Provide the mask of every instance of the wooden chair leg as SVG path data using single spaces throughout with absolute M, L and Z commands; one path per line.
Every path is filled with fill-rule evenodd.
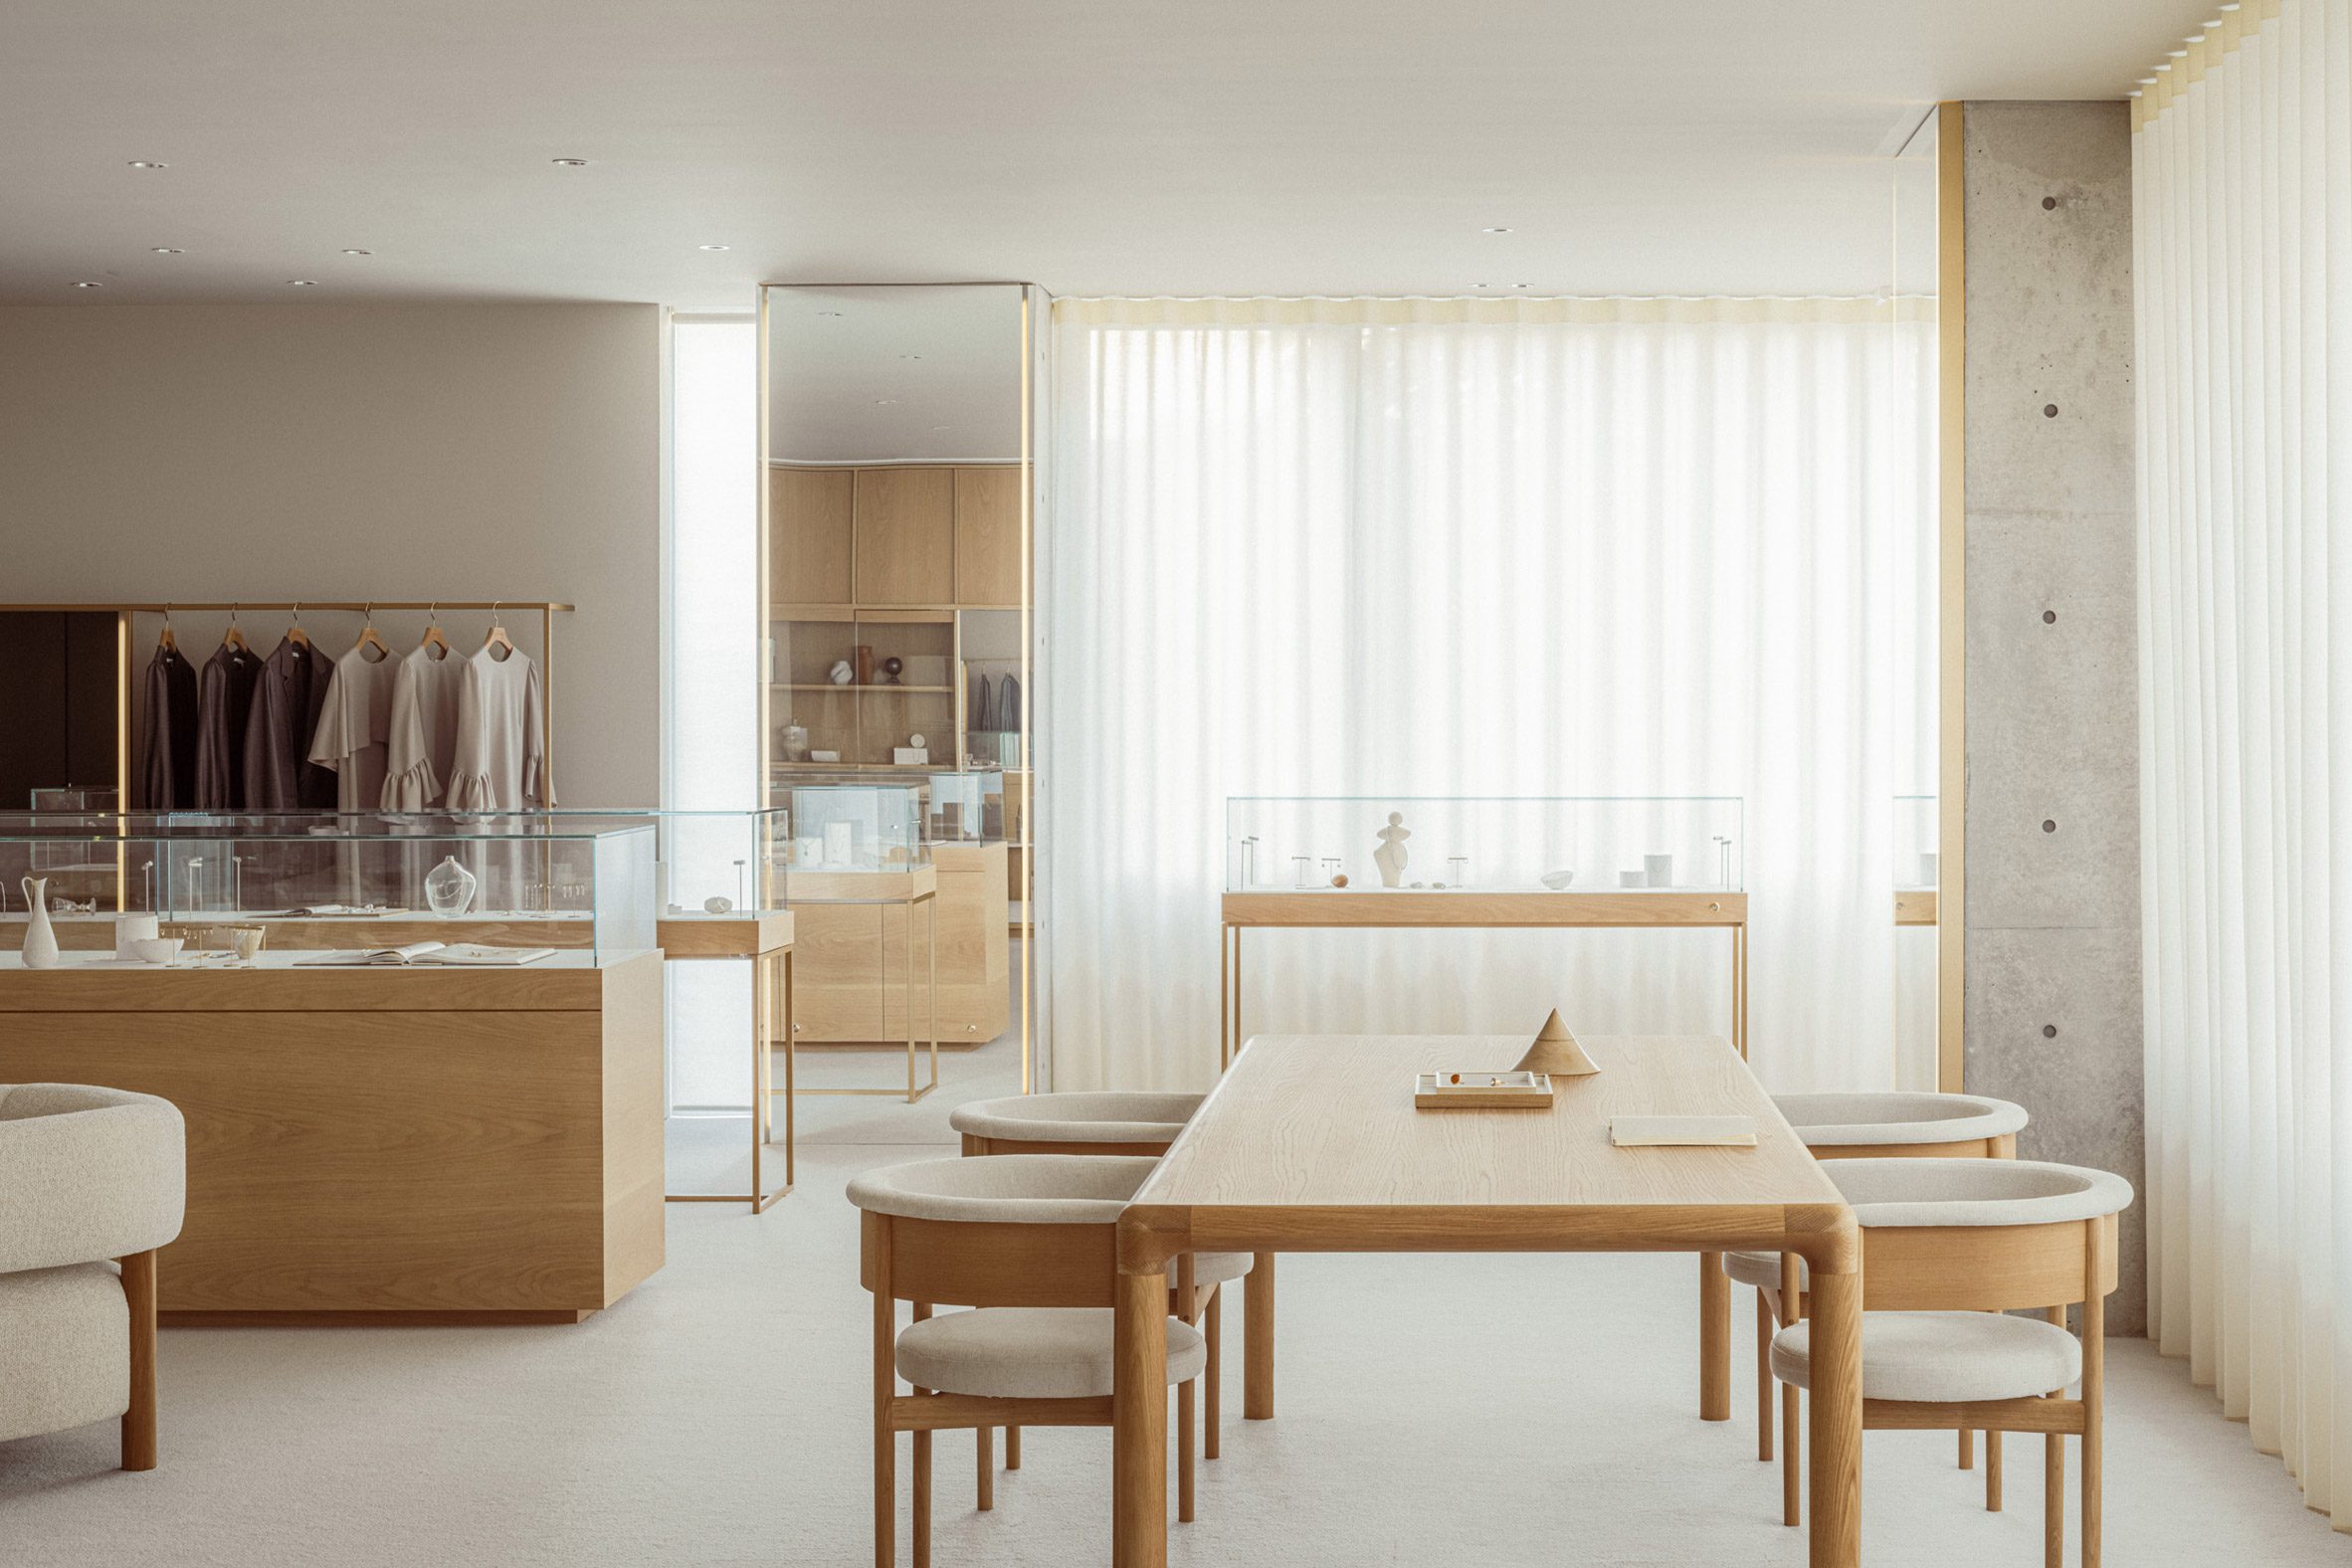
M 913 1568 L 931 1568 L 931 1432 L 918 1431 L 912 1434 L 912 1556 Z
M 1177 1389 L 1178 1522 L 1189 1523 L 1195 1519 L 1196 1447 L 1195 1442 L 1196 1385 L 1194 1380 L 1186 1380 Z
M 979 1511 L 989 1511 L 993 1508 L 994 1429 L 984 1426 L 976 1429 L 977 1476 L 977 1507 Z
M 2064 1477 L 2063 1437 L 2056 1433 L 2046 1435 L 2046 1475 L 2045 1568 L 2062 1568 L 2064 1531 L 2063 1520 Z
M 1972 1470 L 1975 1467 L 1975 1435 L 1973 1429 L 1963 1428 L 1958 1431 L 1958 1468 L 1963 1470 Z
M 1203 1458 L 1212 1462 L 1220 1457 L 1221 1404 L 1221 1323 L 1222 1285 L 1210 1295 L 1205 1316 L 1206 1347 Z
M 132 1471 L 153 1470 L 157 1465 L 156 1350 L 156 1254 L 152 1250 L 120 1259 L 121 1281 L 129 1311 L 128 1359 L 129 1371 L 129 1404 L 120 1422 L 120 1469 Z
M 1775 1331 L 1774 1316 L 1765 1292 L 1759 1289 L 1755 1293 L 1756 1319 L 1756 1377 L 1759 1462 L 1770 1463 L 1774 1456 L 1774 1415 L 1771 1391 L 1773 1382 L 1769 1362 L 1770 1345 Z
M 1007 1426 L 1005 1438 L 1005 1468 L 1009 1470 L 1017 1470 L 1021 1469 L 1021 1428 L 1017 1426 Z
M 1793 1384 L 1783 1384 L 1782 1390 L 1783 1437 L 1781 1462 L 1783 1470 L 1784 1522 L 1790 1528 L 1802 1523 L 1801 1497 L 1802 1462 L 1800 1390 Z
M 2002 1433 L 1997 1430 L 1988 1429 L 1985 1434 L 1986 1470 L 1986 1509 L 1998 1513 L 2003 1507 Z

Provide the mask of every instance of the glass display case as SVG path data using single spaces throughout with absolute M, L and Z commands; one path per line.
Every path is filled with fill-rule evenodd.
M 655 947 L 657 827 L 643 818 L 572 815 L 514 816 L 144 813 L 114 815 L 0 813 L 0 951 L 22 947 L 36 896 L 68 956 L 114 957 L 119 914 L 153 916 L 155 931 L 135 923 L 124 930 L 166 942 L 182 926 L 183 962 L 199 951 L 234 952 L 234 943 L 212 939 L 237 927 L 261 930 L 259 945 L 282 961 L 299 962 L 316 951 L 389 949 L 424 942 L 491 948 L 545 948 L 600 956 Z
M 1740 797 L 1388 797 L 1366 796 L 1243 796 L 1227 800 L 1225 888 L 1233 892 L 1402 888 L 1492 891 L 1737 890 L 1743 887 L 1744 802 Z
M 1893 798 L 1892 846 L 1896 887 L 1900 890 L 1932 890 L 1939 886 L 1940 814 L 1938 797 L 1931 795 L 1906 795 Z
M 925 809 L 925 837 L 929 842 L 974 844 L 1001 841 L 1006 837 L 1005 802 L 1005 774 L 1000 770 L 933 773 L 928 776 Z
M 795 785 L 789 792 L 790 868 L 805 872 L 898 872 L 926 862 L 929 856 L 922 832 L 922 788 L 912 784 L 828 783 Z

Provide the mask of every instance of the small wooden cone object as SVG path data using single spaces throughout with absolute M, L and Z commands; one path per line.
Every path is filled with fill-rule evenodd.
M 1558 1011 L 1554 1008 L 1526 1053 L 1515 1066 L 1515 1070 L 1548 1074 L 1556 1078 L 1592 1075 L 1600 1069 L 1585 1052 L 1565 1025 Z

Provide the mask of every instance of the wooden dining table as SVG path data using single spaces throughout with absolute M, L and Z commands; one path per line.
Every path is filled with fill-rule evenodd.
M 1416 1109 L 1414 1083 L 1419 1073 L 1509 1068 L 1528 1042 L 1511 1036 L 1259 1036 L 1249 1043 L 1124 1211 L 1117 1242 L 1113 1495 L 1114 1568 L 1163 1568 L 1167 1547 L 1166 1282 L 1173 1259 L 1199 1252 L 1691 1252 L 1708 1259 L 1730 1250 L 1796 1254 L 1811 1268 L 1810 1562 L 1817 1568 L 1851 1568 L 1860 1562 L 1862 1254 L 1855 1216 L 1727 1041 L 1706 1035 L 1584 1038 L 1599 1074 L 1558 1079 L 1550 1108 Z M 1757 1130 L 1755 1147 L 1615 1147 L 1609 1133 L 1612 1117 L 1649 1114 L 1748 1116 Z

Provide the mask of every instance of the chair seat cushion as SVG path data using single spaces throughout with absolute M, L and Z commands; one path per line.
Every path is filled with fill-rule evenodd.
M 1220 1284 L 1241 1278 L 1250 1273 L 1254 1262 L 1253 1255 L 1246 1253 L 1213 1253 L 1195 1255 L 1195 1285 Z M 1171 1265 L 1170 1279 L 1174 1279 L 1174 1271 Z
M 129 1310 L 117 1271 L 109 1264 L 92 1264 L 0 1274 L 0 1442 L 63 1431 L 121 1415 L 129 1408 Z
M 949 1124 L 957 1132 L 1003 1140 L 1034 1143 L 1164 1144 L 1174 1140 L 1204 1098 L 1202 1094 L 1129 1090 L 1050 1092 L 968 1102 L 952 1109 Z
M 1724 1260 L 1725 1272 L 1734 1282 L 1756 1288 L 1777 1290 L 1781 1282 L 1781 1259 L 1780 1254 L 1736 1252 L 1726 1254 Z M 1809 1276 L 1807 1265 L 1799 1259 L 1799 1279 L 1801 1289 L 1807 1285 Z
M 2071 1333 L 2048 1321 L 1987 1312 L 1869 1312 L 1862 1315 L 1862 1394 L 1868 1400 L 1940 1403 L 1991 1401 L 2040 1396 L 2066 1388 L 2081 1375 L 2081 1345 Z M 1770 1361 L 1774 1377 L 1801 1388 L 1809 1387 L 1809 1321 L 1782 1329 L 1772 1343 Z
M 1113 1392 L 1113 1312 L 1107 1308 L 991 1307 L 942 1314 L 908 1326 L 896 1340 L 896 1370 L 910 1385 L 935 1391 L 996 1398 L 1079 1398 L 1107 1396 Z M 1167 1325 L 1167 1382 L 1188 1382 L 1205 1368 L 1206 1350 L 1202 1334 L 1178 1318 Z
M 1809 1148 L 1922 1145 L 1970 1141 L 2016 1134 L 2028 1124 L 2028 1113 L 2014 1102 L 1976 1095 L 1924 1092 L 1831 1092 L 1776 1095 L 1776 1104 Z

